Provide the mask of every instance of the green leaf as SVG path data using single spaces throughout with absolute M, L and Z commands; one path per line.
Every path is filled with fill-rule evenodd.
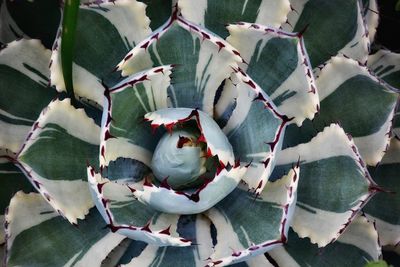
M 287 127 L 283 146 L 284 148 L 307 142 L 327 125 L 334 122 L 338 122 L 348 134 L 352 135 L 363 159 L 368 165 L 375 165 L 380 161 L 389 142 L 389 133 L 391 129 L 393 115 L 398 95 L 388 86 L 375 76 L 371 74 L 369 70 L 354 60 L 343 57 L 333 57 L 325 66 L 321 71 L 316 79 L 316 84 L 319 91 L 320 102 L 320 112 L 313 121 L 306 121 L 300 129 L 294 125 Z
M 291 0 L 292 11 L 288 15 L 289 20 L 282 29 L 296 32 L 300 32 L 304 31 L 303 35 L 306 47 L 310 57 L 311 63 L 314 68 L 328 60 L 332 55 L 343 54 L 361 62 L 366 62 L 368 53 L 369 39 L 365 33 L 365 29 L 359 1 L 355 0 L 339 0 L 335 1 L 315 0 L 306 1 L 295 0 Z
M 400 2 L 399 0 L 396 4 L 396 8 L 395 6 L 396 11 L 400 11 Z
M 25 194 L 19 191 L 13 198 L 10 203 L 8 214 L 6 216 L 7 226 L 6 231 L 8 235 L 7 242 L 7 255 L 6 262 L 7 266 L 52 266 L 100 266 L 101 263 L 107 256 L 125 237 L 111 233 L 104 227 L 104 223 L 98 213 L 93 209 L 84 221 L 80 221 L 76 227 L 70 224 L 55 212 L 51 206 L 38 194 Z
M 276 248 L 268 253 L 271 258 L 280 266 L 345 266 L 364 267 L 367 262 L 377 260 L 381 254 L 381 250 L 378 239 L 378 235 L 372 223 L 367 221 L 365 217 L 359 216 L 350 225 L 343 235 L 341 235 L 337 241 L 321 249 L 316 245 L 312 244 L 308 238 L 300 238 L 295 232 L 290 231 L 287 244 L 282 247 Z
M 380 260 L 378 261 L 373 261 L 369 262 L 364 266 L 367 267 L 390 267 L 384 260 Z
M 364 209 L 367 216 L 371 221 L 375 221 L 382 245 L 397 245 L 400 241 L 400 185 L 398 179 L 398 172 L 400 165 L 400 141 L 393 137 L 391 143 L 384 157 L 378 166 L 369 168 L 369 171 L 376 182 L 380 184 L 384 189 L 390 191 L 380 193 L 371 200 Z
M 240 21 L 252 23 L 256 23 L 278 28 L 286 21 L 290 8 L 290 4 L 288 0 L 249 0 L 221 0 L 217 1 L 209 0 L 179 0 L 178 5 L 183 16 L 190 21 L 202 26 L 224 38 L 228 37 L 228 33 L 225 28 L 225 25 L 238 22 Z
M 76 109 L 71 106 L 69 98 L 62 101 L 56 100 L 50 103 L 48 107 L 42 112 L 31 131 L 27 140 L 24 144 L 22 150 L 16 157 L 17 164 L 35 187 L 51 205 L 71 222 L 76 224 L 77 218 L 83 219 L 88 212 L 89 208 L 93 206 L 86 180 L 86 162 L 97 164 L 98 159 L 100 127 L 96 125 L 92 119 L 88 118 L 83 109 Z
M 173 107 L 198 108 L 212 116 L 213 113 L 213 104 L 217 89 L 221 84 L 224 79 L 228 78 L 233 71 L 232 68 L 237 68 L 237 62 L 242 60 L 238 55 L 234 53 L 234 49 L 223 40 L 204 30 L 186 20 L 174 13 L 169 22 L 163 27 L 158 29 L 150 36 L 141 42 L 132 50 L 125 57 L 118 65 L 118 69 L 122 71 L 123 76 L 129 75 L 150 68 L 170 64 L 177 64 L 168 93 Z
M 73 85 L 73 81 L 72 64 L 74 56 L 74 46 L 78 14 L 80 1 L 78 0 L 65 1 L 64 6 L 63 17 L 61 37 L 61 62 L 64 80 L 66 90 L 68 95 L 71 99 L 71 103 L 76 106 L 75 102 L 75 98 Z
M 296 208 L 292 226 L 300 237 L 309 237 L 312 243 L 316 243 L 319 247 L 323 247 L 337 239 L 345 230 L 360 210 L 377 191 L 376 184 L 372 181 L 352 139 L 346 135 L 343 129 L 338 124 L 331 124 L 313 138 L 310 142 L 285 149 L 279 152 L 274 172 L 272 177 L 279 177 L 282 172 L 288 169 L 299 160 L 301 171 Z
M 256 24 L 240 23 L 235 25 L 229 25 L 228 28 L 230 35 L 226 40 L 236 48 L 237 48 L 243 58 L 248 63 L 239 65 L 271 98 L 281 112 L 290 118 L 294 118 L 294 122 L 300 126 L 305 118 L 312 119 L 317 111 L 319 103 L 318 94 L 307 53 L 304 46 L 303 38 L 299 35 L 290 33 Z
M 1 111 L 0 120 L 0 154 L 6 154 L 10 155 L 18 152 L 33 124 L 42 110 L 56 95 L 56 91 L 48 86 L 49 81 L 48 79 L 49 73 L 48 66 L 50 58 L 50 51 L 45 48 L 38 40 L 21 40 L 9 43 L 5 48 L 0 51 L 0 107 Z

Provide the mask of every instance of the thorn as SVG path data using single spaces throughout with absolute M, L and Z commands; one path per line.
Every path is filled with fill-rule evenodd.
M 151 233 L 152 233 L 151 229 L 149 228 L 151 221 L 151 219 L 150 219 L 145 226 L 142 227 L 141 230 L 144 231 Z
M 170 231 L 171 225 L 169 226 L 165 229 L 159 232 L 159 234 L 163 234 L 170 235 Z
M 302 30 L 297 33 L 297 37 L 299 38 L 303 37 L 304 33 L 305 33 L 309 26 L 309 24 L 307 24 Z

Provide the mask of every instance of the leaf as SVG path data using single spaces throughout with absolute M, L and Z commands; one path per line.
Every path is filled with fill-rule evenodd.
M 369 42 L 365 29 L 359 1 L 355 0 L 340 0 L 336 1 L 314 0 L 307 1 L 291 0 L 292 11 L 288 14 L 288 22 L 282 26 L 284 30 L 299 32 L 303 32 L 304 42 L 311 60 L 311 64 L 314 68 L 328 60 L 332 55 L 343 54 L 360 62 L 365 63 L 367 59 Z
M 227 26 L 230 35 L 226 40 L 236 48 L 237 48 L 246 63 L 240 64 L 240 67 L 258 84 L 277 106 L 281 112 L 294 121 L 297 125 L 301 125 L 304 119 L 312 119 L 318 110 L 319 102 L 318 95 L 311 67 L 301 34 L 294 34 L 257 24 L 241 23 Z
M 47 77 L 49 74 L 48 65 L 50 58 L 50 51 L 45 48 L 38 40 L 21 40 L 9 43 L 5 48 L 0 51 L 0 107 L 1 111 L 0 120 L 0 154 L 5 154 L 12 155 L 18 152 L 32 126 L 42 110 L 56 95 L 56 91 L 48 86 L 49 81 Z
M 60 2 L 51 0 L 31 1 L 25 0 L 17 1 L 3 0 L 0 4 L 0 42 L 4 43 L 8 43 L 21 38 L 32 39 L 39 39 L 47 49 L 51 48 L 57 33 L 57 29 L 60 23 L 61 17 Z
M 297 162 L 300 166 L 301 172 L 299 183 L 297 202 L 292 226 L 294 230 L 301 237 L 309 237 L 313 244 L 323 247 L 335 241 L 345 230 L 349 226 L 360 210 L 379 189 L 370 176 L 358 152 L 354 142 L 338 124 L 331 124 L 318 134 L 309 142 L 285 149 L 278 153 L 276 164 L 272 177 L 279 177 L 281 173 L 288 169 Z
M 132 47 L 143 39 L 150 33 L 149 20 L 145 14 L 145 4 L 135 1 L 118 0 L 116 1 L 98 3 L 92 3 L 81 5 L 78 14 L 78 22 L 76 30 L 75 45 L 73 63 L 73 86 L 76 96 L 83 97 L 95 102 L 98 106 L 103 106 L 104 90 L 103 83 L 107 88 L 113 85 L 121 79 L 118 74 L 112 71 L 115 66 Z M 51 82 L 59 92 L 65 91 L 65 86 L 62 69 L 60 48 L 62 39 L 58 38 L 53 48 L 51 68 Z
M 179 0 L 178 5 L 182 13 L 183 17 L 194 23 L 204 27 L 225 39 L 228 35 L 225 26 L 231 23 L 242 22 L 240 21 L 266 25 L 277 28 L 283 23 L 284 23 L 290 10 L 290 4 L 288 0 L 253 0 L 249 1 L 243 0 L 222 0 L 218 1 L 206 0 Z
M 343 57 L 333 57 L 323 68 L 316 79 L 316 85 L 319 90 L 320 104 L 320 112 L 313 121 L 306 121 L 301 128 L 292 125 L 287 127 L 283 146 L 284 148 L 307 142 L 325 127 L 331 123 L 338 122 L 346 132 L 354 137 L 354 141 L 364 161 L 369 165 L 375 165 L 380 161 L 389 142 L 389 135 L 391 128 L 394 111 L 398 94 L 378 78 L 371 73 L 366 67 L 351 59 Z
M 50 103 L 48 107 L 44 109 L 32 128 L 21 150 L 18 154 L 15 159 L 17 166 L 22 170 L 38 192 L 46 199 L 55 210 L 62 214 L 72 223 L 76 223 L 78 218 L 83 219 L 93 204 L 86 181 L 86 161 L 97 165 L 98 159 L 100 127 L 95 124 L 93 120 L 89 118 L 83 110 L 72 107 L 68 98 L 64 100 L 56 100 Z
M 223 266 L 251 259 L 253 257 L 264 253 L 287 242 L 287 233 L 292 220 L 293 210 L 295 208 L 297 191 L 297 184 L 299 180 L 299 168 L 296 166 L 280 179 L 274 182 L 268 182 L 263 191 L 260 195 L 255 195 L 247 191 L 245 187 L 239 187 L 233 191 L 230 195 L 216 205 L 216 206 L 205 213 L 215 226 L 216 234 L 216 243 L 214 247 L 214 252 L 211 257 L 207 266 Z
M 281 266 L 345 266 L 364 267 L 368 261 L 378 260 L 381 254 L 381 250 L 378 239 L 378 235 L 372 223 L 368 221 L 365 217 L 359 216 L 353 221 L 345 232 L 341 235 L 337 241 L 321 249 L 316 245 L 312 244 L 308 238 L 301 238 L 293 231 L 289 231 L 288 243 L 282 247 L 274 249 L 268 253 L 275 263 Z
M 193 266 L 204 267 L 205 262 L 212 252 L 212 239 L 210 231 L 211 227 L 210 221 L 204 215 L 185 215 L 179 217 L 177 228 L 177 232 L 187 235 L 195 245 L 186 247 L 160 247 L 149 245 L 143 242 L 133 241 L 119 263 L 123 267 L 130 267 L 141 266 L 146 267 L 155 264 L 159 264 L 159 266 L 171 267 L 173 266 L 178 267 Z
M 400 191 L 400 185 L 398 179 L 398 172 L 400 164 L 400 142 L 397 138 L 392 138 L 389 148 L 382 161 L 378 166 L 369 168 L 369 171 L 376 182 L 378 182 L 383 188 L 390 192 L 383 192 L 375 196 L 367 205 L 364 209 L 365 214 L 370 220 L 375 222 L 380 238 L 381 246 L 390 245 L 397 245 L 400 241 Z
M 71 0 L 64 3 L 63 19 L 61 31 L 61 63 L 65 86 L 68 95 L 71 99 L 71 103 L 76 107 L 74 94 L 73 81 L 72 64 L 74 56 L 73 52 L 76 32 L 76 28 L 79 8 L 80 0 Z
M 274 167 L 276 152 L 280 150 L 281 143 L 283 136 L 285 127 L 289 122 L 290 119 L 283 115 L 281 115 L 273 103 L 260 87 L 247 75 L 239 70 L 226 81 L 222 91 L 233 91 L 229 94 L 230 102 L 235 102 L 235 107 L 224 125 L 220 124 L 234 150 L 235 159 L 248 169 L 247 170 L 242 180 L 248 184 L 249 189 L 257 193 L 261 193 Z M 225 102 L 223 94 L 216 105 L 217 119 L 222 109 L 224 114 L 225 112 L 223 107 Z
M 21 171 L 10 162 L 9 160 L 1 158 L 0 161 L 0 172 L 1 176 L 0 181 L 2 186 L 0 188 L 0 220 L 1 224 L 4 224 L 4 213 L 9 204 L 10 200 L 15 193 L 21 190 L 25 192 L 30 192 L 34 191 L 32 186 Z M 4 229 L 2 228 L 0 232 L 0 244 L 3 244 L 5 240 L 4 237 Z
M 189 246 L 192 242 L 178 235 L 174 230 L 179 216 L 174 214 L 163 214 L 155 210 L 150 206 L 139 201 L 134 194 L 138 187 L 142 185 L 126 185 L 116 183 L 104 178 L 92 167 L 88 165 L 87 172 L 90 190 L 94 202 L 103 219 L 111 231 L 135 240 L 139 240 L 148 243 L 159 246 Z
M 198 108 L 212 116 L 214 99 L 218 88 L 224 79 L 228 78 L 233 71 L 232 67 L 237 68 L 237 62 L 242 60 L 234 51 L 233 47 L 220 38 L 209 32 L 202 29 L 179 16 L 175 11 L 166 25 L 154 31 L 152 35 L 135 46 L 118 65 L 118 70 L 122 70 L 122 75 L 124 76 L 136 73 L 147 69 L 169 64 L 177 65 L 169 90 L 170 99 L 173 107 Z
M 51 206 L 38 194 L 33 193 L 29 194 L 18 192 L 11 201 L 6 219 L 7 246 L 6 261 L 7 266 L 50 266 L 100 266 L 101 263 L 107 256 L 125 237 L 116 234 L 110 233 L 109 230 L 104 228 L 104 224 L 97 212 L 93 209 L 84 221 L 80 221 L 76 226 L 71 225 L 55 212 Z
M 370 43 L 373 43 L 376 33 L 379 21 L 379 11 L 378 7 L 377 0 L 365 0 L 361 2 L 362 4 L 362 12 L 365 22 L 367 30 L 368 38 L 369 36 Z

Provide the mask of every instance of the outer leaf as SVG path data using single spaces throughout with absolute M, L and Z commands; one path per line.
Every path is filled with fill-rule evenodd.
M 225 123 L 220 123 L 224 132 L 227 136 L 233 148 L 236 160 L 241 162 L 247 169 L 245 176 L 242 178 L 248 185 L 250 189 L 255 191 L 257 194 L 261 193 L 274 167 L 276 151 L 280 151 L 281 142 L 284 132 L 285 127 L 289 120 L 286 116 L 280 114 L 274 104 L 257 84 L 239 69 L 229 80 L 226 80 L 223 89 L 224 94 L 228 91 L 229 103 L 233 100 L 235 104 L 234 109 Z M 231 107 L 226 107 L 225 95 L 223 95 L 222 95 L 216 106 L 217 117 L 222 117 Z
M 126 76 L 152 67 L 161 66 L 167 64 L 178 64 L 179 66 L 175 71 L 171 86 L 168 91 L 173 107 L 177 107 L 198 108 L 211 115 L 213 114 L 213 107 L 215 95 L 218 88 L 224 79 L 229 77 L 233 71 L 232 68 L 237 68 L 237 62 L 242 60 L 235 50 L 228 44 L 221 39 L 191 23 L 187 21 L 177 14 L 176 9 L 169 21 L 162 27 L 157 30 L 149 37 L 138 44 L 134 49 L 130 51 L 118 65 L 118 69 L 122 71 L 122 75 Z
M 147 5 L 146 10 L 146 14 L 150 19 L 150 25 L 151 29 L 155 30 L 167 21 L 170 15 L 173 8 L 173 4 L 175 4 L 176 0 L 140 0 L 138 1 L 142 2 Z
M 336 240 L 345 230 L 360 210 L 379 189 L 371 179 L 352 139 L 346 135 L 343 129 L 338 124 L 332 124 L 314 137 L 310 142 L 282 150 L 278 155 L 275 171 L 275 176 L 299 160 L 302 173 L 299 185 L 298 200 L 292 227 L 302 237 L 309 237 L 312 243 L 316 243 L 320 248 Z
M 93 101 L 99 105 L 103 105 L 103 95 L 104 89 L 102 82 L 112 86 L 119 78 L 118 74 L 111 74 L 115 66 L 124 55 L 134 46 L 143 39 L 150 33 L 149 24 L 149 20 L 145 14 L 145 5 L 139 2 L 127 0 L 119 0 L 107 2 L 86 4 L 81 6 L 78 15 L 78 23 L 76 31 L 74 56 L 73 63 L 73 85 L 75 94 Z M 65 91 L 65 86 L 62 72 L 60 47 L 61 39 L 59 38 L 53 48 L 51 71 L 51 83 L 56 86 L 58 91 Z
M 372 43 L 374 40 L 378 25 L 379 21 L 379 12 L 378 5 L 376 0 L 362 0 L 362 11 L 367 29 L 370 42 Z
M 374 54 L 368 57 L 368 62 L 367 66 L 375 73 L 375 75 L 382 79 L 390 85 L 396 88 L 400 89 L 400 54 L 392 52 L 388 50 L 382 50 L 384 49 L 378 51 Z
M 224 0 L 220 1 L 206 0 L 179 0 L 178 5 L 181 10 L 183 16 L 187 19 L 206 28 L 224 38 L 228 36 L 225 25 L 241 21 L 266 25 L 278 28 L 281 24 L 285 22 L 290 9 L 290 4 L 288 0 Z
M 374 227 L 373 223 L 367 221 L 366 217 L 358 216 L 339 239 L 334 243 L 322 249 L 312 244 L 308 238 L 299 238 L 296 233 L 290 230 L 288 242 L 284 247 L 279 247 L 269 252 L 270 259 L 275 262 L 276 265 L 281 266 L 345 266 L 364 267 L 368 261 L 377 260 L 381 254 L 381 250 L 378 235 Z
M 364 63 L 367 59 L 369 43 L 368 35 L 365 27 L 360 4 L 358 0 L 339 0 L 335 1 L 315 0 L 290 0 L 292 10 L 288 15 L 288 23 L 283 25 L 283 29 L 296 32 L 300 32 L 305 30 L 304 35 L 305 45 L 310 56 L 312 66 L 316 67 L 326 61 L 333 55 L 340 53 Z
M 15 159 L 18 166 L 25 174 L 34 186 L 52 206 L 72 223 L 76 223 L 78 218 L 83 219 L 84 216 L 93 205 L 86 182 L 86 167 L 85 162 L 88 161 L 93 163 L 97 162 L 99 146 L 100 127 L 96 125 L 92 119 L 88 118 L 85 112 L 81 109 L 76 109 L 71 106 L 69 99 L 61 101 L 57 100 L 52 102 L 41 114 L 29 133 L 26 141 Z
M 398 91 L 400 90 L 400 54 L 391 52 L 387 50 L 380 50 L 374 54 L 369 56 L 368 61 L 368 66 L 378 77 L 382 79 Z M 393 120 L 393 127 L 392 131 L 396 136 L 400 137 L 400 116 L 399 111 L 400 105 L 398 100 L 397 108 Z
M 327 125 L 333 122 L 339 122 L 346 132 L 352 135 L 362 157 L 368 165 L 376 165 L 382 158 L 389 142 L 389 137 L 395 105 L 398 95 L 388 86 L 378 78 L 370 73 L 366 67 L 351 59 L 343 57 L 334 57 L 324 66 L 316 80 L 317 88 L 319 88 L 319 95 L 321 103 L 320 112 L 318 116 L 312 122 L 308 121 L 300 128 L 293 126 L 287 128 L 283 147 L 288 147 L 307 142 Z
M 230 35 L 226 40 L 237 48 L 243 58 L 248 63 L 240 65 L 245 72 L 270 96 L 281 112 L 290 118 L 294 117 L 294 121 L 300 126 L 305 118 L 312 119 L 318 110 L 319 101 L 315 83 L 308 57 L 301 34 L 294 34 L 256 24 L 240 23 L 236 25 L 229 25 L 228 28 Z
M 48 50 L 36 40 L 19 40 L 8 44 L 5 48 L 0 51 L 0 150 L 0 154 L 12 154 L 18 152 L 30 129 L 42 110 L 55 96 L 55 91 L 48 87 L 48 65 L 50 58 L 50 51 Z
M 42 41 L 46 48 L 51 48 L 55 38 L 60 21 L 61 16 L 60 5 L 58 1 L 49 0 L 33 1 L 25 0 L 21 1 L 3 0 L 0 3 L 0 42 L 4 43 L 8 43 L 23 37 L 26 38 L 39 39 Z
M 223 266 L 247 260 L 255 256 L 262 254 L 287 241 L 287 234 L 292 217 L 296 201 L 299 169 L 296 165 L 288 174 L 277 181 L 273 182 L 268 182 L 262 193 L 257 197 L 246 191 L 246 188 L 239 187 L 227 197 L 206 213 L 215 226 L 216 230 L 216 242 L 215 249 L 207 266 Z
M 398 173 L 400 165 L 400 140 L 393 138 L 390 146 L 381 163 L 376 167 L 370 167 L 369 170 L 375 181 L 376 181 L 384 188 L 393 193 L 382 193 L 373 198 L 363 210 L 367 213 L 367 217 L 372 221 L 375 221 L 380 239 L 382 245 L 398 245 L 400 242 L 400 186 L 398 177 Z
M 11 198 L 17 191 L 22 190 L 26 192 L 30 192 L 34 190 L 32 186 L 20 170 L 16 167 L 9 161 L 6 159 L 0 158 L 0 177 L 1 175 L 0 181 L 1 185 L 0 190 L 0 224 L 3 225 L 4 223 L 4 213 L 8 205 Z M 0 231 L 0 244 L 3 244 L 5 242 L 3 228 Z
M 78 227 L 74 227 L 57 214 L 47 202 L 38 194 L 25 194 L 19 191 L 11 201 L 6 219 L 7 247 L 7 253 L 6 262 L 7 266 L 52 266 L 99 266 L 108 253 L 122 241 L 125 237 L 111 233 L 106 229 L 100 217 L 96 211 L 87 216 L 86 220 L 79 223 Z
M 102 216 L 107 225 L 112 231 L 128 237 L 132 239 L 139 240 L 159 246 L 188 246 L 192 243 L 188 240 L 178 236 L 174 229 L 175 229 L 178 220 L 177 215 L 164 215 L 139 201 L 134 197 L 133 193 L 143 185 L 122 185 L 103 178 L 99 173 L 96 173 L 93 167 L 88 167 L 87 171 L 91 194 L 98 210 Z

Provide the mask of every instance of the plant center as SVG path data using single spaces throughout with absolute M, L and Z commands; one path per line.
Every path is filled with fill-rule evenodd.
M 161 182 L 167 179 L 167 183 L 172 187 L 176 189 L 184 187 L 187 187 L 196 182 L 200 175 L 204 174 L 207 171 L 205 166 L 206 160 L 204 150 L 204 144 L 197 141 L 196 133 L 186 130 L 177 130 L 170 133 L 166 133 L 160 140 L 154 152 L 151 164 L 154 176 Z

